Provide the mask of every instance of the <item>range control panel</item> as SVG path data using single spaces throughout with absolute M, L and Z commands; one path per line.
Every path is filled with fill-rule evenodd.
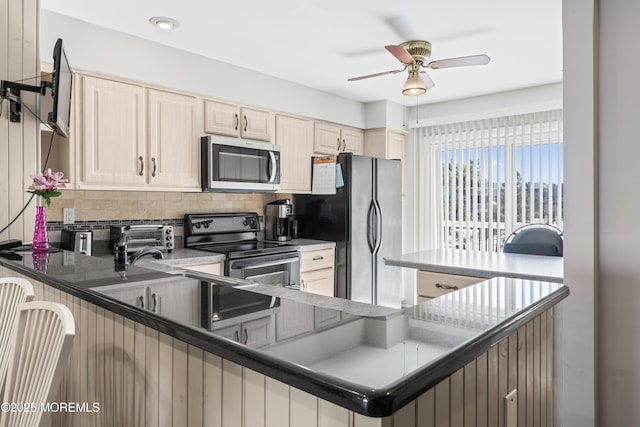
M 187 236 L 192 235 L 199 235 L 222 234 L 233 233 L 256 232 L 260 230 L 260 222 L 257 213 L 243 213 L 241 214 L 189 214 L 185 215 L 185 233 Z

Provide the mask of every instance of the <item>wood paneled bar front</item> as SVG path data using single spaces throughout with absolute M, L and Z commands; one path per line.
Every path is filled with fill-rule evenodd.
M 133 317 L 117 313 L 83 298 L 78 288 L 51 285 L 50 280 L 38 280 L 42 273 L 22 268 L 0 258 L 0 277 L 10 276 L 25 277 L 34 284 L 37 300 L 55 301 L 67 305 L 75 316 L 76 334 L 73 349 L 56 402 L 77 402 L 85 408 L 100 409 L 74 412 L 62 411 L 50 414 L 53 426 L 160 426 L 283 427 L 448 426 L 553 426 L 553 305 L 525 307 L 516 314 L 521 322 L 514 329 L 500 322 L 490 332 L 497 340 L 485 349 L 473 339 L 464 343 L 470 355 L 461 367 L 454 369 L 432 386 L 386 416 L 368 416 L 303 390 L 271 375 L 267 375 L 163 332 L 161 326 L 147 321 L 141 324 Z M 444 304 L 437 306 L 431 302 L 409 309 L 417 320 L 445 322 L 455 334 L 463 316 L 464 304 L 455 307 Z M 461 363 L 454 350 L 430 364 L 435 370 Z M 466 323 L 479 325 L 486 320 L 474 314 Z M 555 296 L 562 300 L 568 293 L 562 284 L 553 284 L 554 288 L 564 290 Z M 516 389 L 517 395 L 510 403 L 504 398 Z M 421 378 L 408 373 L 407 380 L 420 382 Z M 389 387 L 385 393 L 394 393 L 394 387 Z M 507 406 L 518 408 L 515 412 L 507 410 Z M 427 329 L 419 333 L 432 333 Z M 380 371 L 389 366 L 379 366 Z

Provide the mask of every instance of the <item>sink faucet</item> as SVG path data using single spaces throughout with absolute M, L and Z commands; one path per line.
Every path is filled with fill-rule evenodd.
M 122 234 L 119 240 L 114 244 L 114 259 L 116 271 L 121 272 L 126 272 L 129 264 L 133 265 L 137 260 L 146 255 L 151 255 L 156 259 L 163 259 L 164 257 L 163 253 L 158 249 L 154 248 L 145 248 L 138 251 L 129 256 L 128 255 L 127 239 L 128 235 L 126 231 L 122 233 Z
M 140 258 L 146 255 L 152 255 L 156 259 L 163 259 L 164 257 L 163 252 L 156 248 L 144 248 L 134 253 L 128 258 L 128 262 L 132 265 Z

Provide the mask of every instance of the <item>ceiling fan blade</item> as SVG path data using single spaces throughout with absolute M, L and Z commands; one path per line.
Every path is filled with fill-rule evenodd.
M 481 65 L 485 65 L 489 63 L 490 59 L 486 54 L 480 54 L 482 55 L 477 55 L 462 57 L 452 58 L 432 61 L 427 64 L 426 67 L 435 69 L 456 67 L 465 66 Z
M 384 47 L 403 64 L 407 65 L 415 63 L 414 59 L 404 47 L 395 45 L 389 45 Z
M 422 74 L 423 82 L 424 80 L 427 90 L 428 90 L 434 87 L 435 85 L 435 84 L 425 71 L 421 71 L 420 74 Z
M 383 72 L 367 75 L 357 77 L 349 78 L 348 81 L 355 81 L 379 76 L 391 74 L 395 74 L 403 71 L 407 68 L 405 67 L 404 69 L 398 70 L 394 70 Z

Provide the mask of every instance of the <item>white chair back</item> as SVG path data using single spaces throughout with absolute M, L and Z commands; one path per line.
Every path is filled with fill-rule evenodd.
M 15 344 L 11 355 L 5 383 L 4 394 L 0 402 L 27 402 L 37 407 L 33 412 L 0 412 L 0 427 L 21 427 L 38 426 L 43 416 L 50 414 L 40 410 L 40 405 L 51 401 L 56 395 L 73 343 L 75 332 L 74 318 L 70 310 L 62 304 L 45 301 L 37 301 L 20 304 L 17 311 L 14 332 Z
M 0 396 L 1 396 L 10 355 L 13 345 L 12 337 L 14 329 L 14 323 L 16 316 L 17 306 L 22 303 L 31 301 L 34 296 L 34 292 L 33 287 L 29 281 L 25 279 L 12 277 L 0 278 Z

